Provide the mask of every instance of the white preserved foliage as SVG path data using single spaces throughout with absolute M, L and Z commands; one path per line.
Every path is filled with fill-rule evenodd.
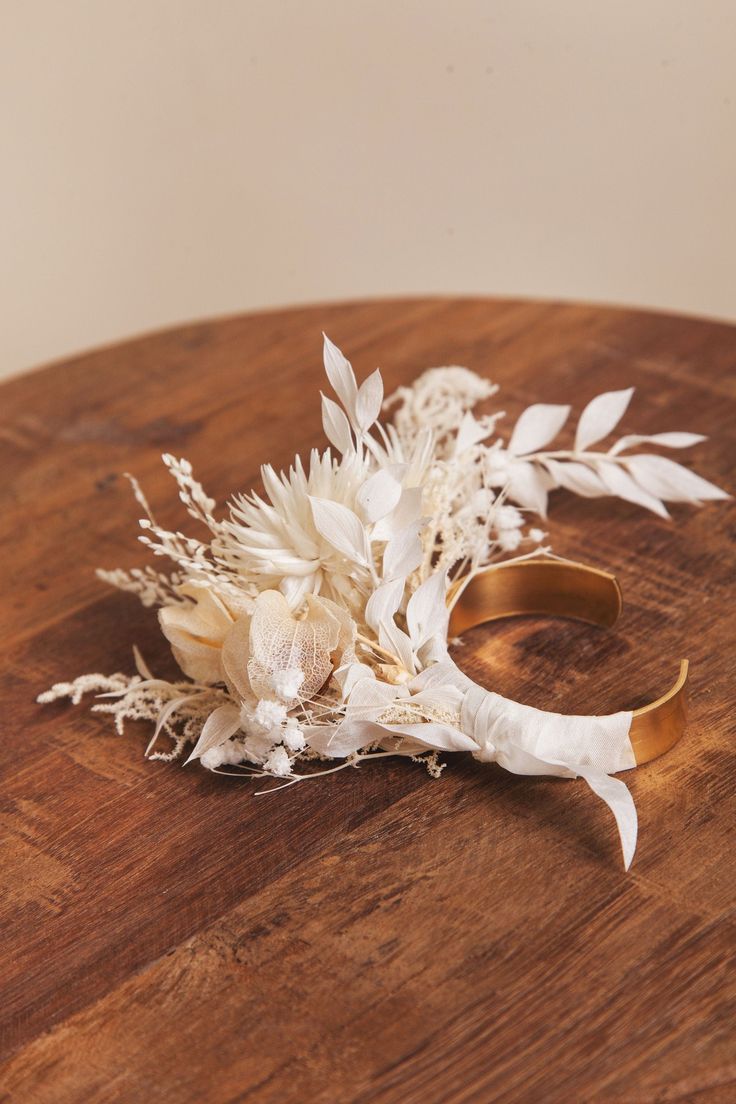
M 550 493 L 559 487 L 582 497 L 614 496 L 668 518 L 666 503 L 701 503 L 728 495 L 688 468 L 650 449 L 686 449 L 704 438 L 682 431 L 610 437 L 628 410 L 633 388 L 593 396 L 581 413 L 568 447 L 553 445 L 571 417 L 568 405 L 533 404 L 520 415 L 506 440 L 496 435 L 502 412 L 475 409 L 494 397 L 498 387 L 463 367 L 432 368 L 385 400 L 378 370 L 360 385 L 342 352 L 325 337 L 323 364 L 335 397 L 322 396 L 323 427 L 333 450 L 312 451 L 306 467 L 297 456 L 288 472 L 262 467 L 262 490 L 236 496 L 221 517 L 186 460 L 163 456 L 186 511 L 208 535 L 197 539 L 159 526 L 136 480 L 130 479 L 143 512 L 141 541 L 157 556 L 169 559 L 175 568 L 170 576 L 152 569 L 99 572 L 104 581 L 138 595 L 144 605 L 158 605 L 161 627 L 187 680 L 171 682 L 154 678 L 137 655 L 137 675 L 86 676 L 41 695 L 43 702 L 93 692 L 104 697 L 94 708 L 112 714 L 120 731 L 126 719 L 154 721 L 151 756 L 173 758 L 192 743 L 192 757 L 210 770 L 229 770 L 295 782 L 297 761 L 340 757 L 346 766 L 388 753 L 424 757 L 431 773 L 438 776 L 437 750 L 468 750 L 486 759 L 489 746 L 498 760 L 523 773 L 518 755 L 463 731 L 464 686 L 447 657 L 447 589 L 496 563 L 550 551 L 538 518 L 546 518 Z M 578 770 L 623 819 L 626 798 L 581 766 Z M 152 749 L 162 733 L 174 741 L 170 753 Z M 392 411 L 392 425 L 377 421 L 382 407 Z

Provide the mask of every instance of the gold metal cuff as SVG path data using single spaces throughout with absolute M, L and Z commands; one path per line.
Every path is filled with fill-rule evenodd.
M 556 616 L 577 619 L 602 627 L 611 627 L 616 623 L 622 608 L 621 590 L 614 575 L 571 561 L 532 559 L 489 567 L 476 575 L 466 585 L 460 579 L 448 595 L 451 611 L 449 632 L 451 636 L 459 635 L 470 628 L 503 618 L 523 615 Z M 687 719 L 688 660 L 681 660 L 678 679 L 668 692 L 651 703 L 633 711 L 630 738 L 637 764 L 645 763 L 669 750 L 683 734 Z

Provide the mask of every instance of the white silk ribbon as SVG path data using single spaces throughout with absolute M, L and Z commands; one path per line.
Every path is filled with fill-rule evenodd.
M 637 814 L 631 793 L 621 780 L 610 777 L 612 773 L 634 768 L 636 761 L 629 736 L 632 719 L 631 710 L 602 716 L 565 715 L 541 710 L 511 700 L 485 689 L 466 676 L 448 657 L 444 662 L 429 668 L 415 679 L 412 688 L 429 690 L 434 686 L 453 685 L 463 693 L 459 728 L 478 746 L 472 755 L 481 762 L 495 762 L 508 771 L 521 775 L 544 775 L 568 778 L 581 777 L 610 808 L 616 820 L 626 869 L 630 867 L 635 851 L 637 835 Z

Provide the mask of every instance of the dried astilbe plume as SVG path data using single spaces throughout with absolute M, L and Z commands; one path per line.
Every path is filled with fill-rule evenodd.
M 453 601 L 472 577 L 499 564 L 552 553 L 545 532 L 549 491 L 561 487 L 585 497 L 613 495 L 667 517 L 666 502 L 698 503 L 727 497 L 723 491 L 676 462 L 641 447 L 688 448 L 704 438 L 684 432 L 626 436 L 602 448 L 626 411 L 634 389 L 610 392 L 591 399 L 578 420 L 573 449 L 557 450 L 551 444 L 570 416 L 569 406 L 535 404 L 522 413 L 506 442 L 496 435 L 500 412 L 475 416 L 475 406 L 492 398 L 498 388 L 463 367 L 433 368 L 385 401 L 378 370 L 358 386 L 351 365 L 326 337 L 323 364 L 337 399 L 322 396 L 323 426 L 332 449 L 312 452 L 306 465 L 297 457 L 288 472 L 262 467 L 263 491 L 239 495 L 219 514 L 186 460 L 163 456 L 187 512 L 209 534 L 205 541 L 160 527 L 135 479 L 132 487 L 143 512 L 141 540 L 155 556 L 169 559 L 174 570 L 99 571 L 100 578 L 158 608 L 160 624 L 183 675 L 177 683 L 155 678 L 136 652 L 136 675 L 91 675 L 55 685 L 39 702 L 98 693 L 96 710 L 113 714 L 119 732 L 127 720 L 150 720 L 155 727 L 147 755 L 170 760 L 185 752 L 208 770 L 277 779 L 284 784 L 388 754 L 422 758 L 433 775 L 439 774 L 438 752 L 463 750 L 521 773 L 581 774 L 612 807 L 630 853 L 632 808 L 626 787 L 608 774 L 632 764 L 625 723 L 607 718 L 569 718 L 569 722 L 590 721 L 621 745 L 605 762 L 563 754 L 570 731 L 542 714 L 473 686 L 448 655 L 448 617 Z M 392 424 L 379 422 L 382 408 L 392 410 Z M 162 736 L 171 740 L 168 752 L 157 748 Z M 320 767 L 319 760 L 339 760 L 337 766 Z

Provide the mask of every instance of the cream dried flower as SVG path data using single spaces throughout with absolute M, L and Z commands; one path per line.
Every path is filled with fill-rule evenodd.
M 260 589 L 280 589 L 292 609 L 298 610 L 308 594 L 323 594 L 344 604 L 358 605 L 371 584 L 370 554 L 361 532 L 362 524 L 356 513 L 357 495 L 369 475 L 368 460 L 354 452 L 337 461 L 328 451 L 322 454 L 313 450 L 307 473 L 298 457 L 288 474 L 278 474 L 268 465 L 261 472 L 266 498 L 253 494 L 235 497 L 229 516 L 213 545 L 218 562 L 233 571 L 255 581 Z M 329 526 L 329 510 L 342 519 L 343 526 L 353 530 L 354 544 L 339 540 Z

